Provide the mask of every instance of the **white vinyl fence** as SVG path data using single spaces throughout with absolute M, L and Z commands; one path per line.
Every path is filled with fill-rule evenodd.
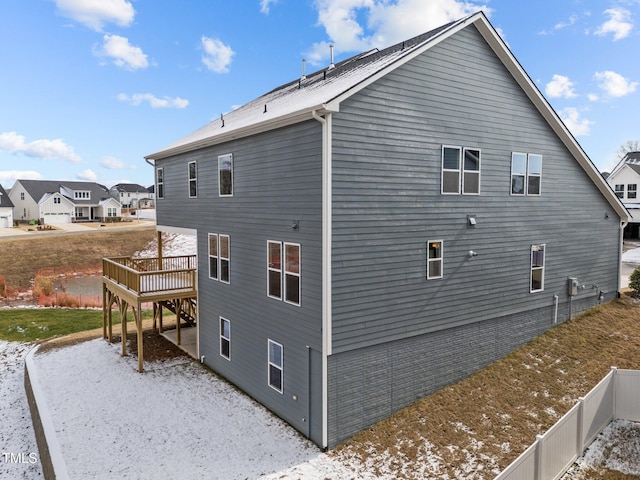
M 577 404 L 543 435 L 538 435 L 536 440 L 527 450 L 502 472 L 494 480 L 539 480 L 558 479 L 568 470 L 603 429 L 614 419 L 640 421 L 640 370 L 621 370 L 613 368 L 584 398 L 580 398 Z

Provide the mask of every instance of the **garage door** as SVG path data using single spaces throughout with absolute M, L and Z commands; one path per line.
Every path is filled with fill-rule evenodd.
M 46 224 L 56 225 L 57 224 L 71 223 L 71 215 L 68 213 L 45 213 L 44 220 Z
M 8 228 L 9 226 L 9 221 L 8 217 L 0 217 L 0 228 Z

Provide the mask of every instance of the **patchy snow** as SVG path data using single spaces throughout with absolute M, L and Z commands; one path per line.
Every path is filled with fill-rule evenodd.
M 640 248 L 636 248 L 627 251 L 622 254 L 622 262 L 627 263 L 640 264 Z
M 31 479 L 42 478 L 42 472 L 39 460 L 39 456 L 24 387 L 24 359 L 31 348 L 31 344 L 4 341 L 0 340 L 0 474 L 0 478 L 15 479 Z

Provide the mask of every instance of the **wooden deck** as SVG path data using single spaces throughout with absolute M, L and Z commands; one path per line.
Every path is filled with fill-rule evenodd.
M 181 342 L 180 327 L 181 319 L 191 323 L 195 322 L 197 315 L 195 309 L 197 298 L 196 280 L 197 276 L 197 259 L 195 255 L 183 256 L 139 258 L 125 257 L 103 258 L 103 337 L 112 342 L 112 307 L 117 304 L 122 320 L 122 355 L 126 355 L 126 342 L 127 312 L 131 307 L 137 331 L 138 371 L 143 372 L 142 324 L 141 311 L 143 303 L 153 303 L 154 319 L 154 330 L 158 324 L 162 334 L 162 310 L 168 308 L 175 314 L 177 327 L 176 343 L 180 346 Z

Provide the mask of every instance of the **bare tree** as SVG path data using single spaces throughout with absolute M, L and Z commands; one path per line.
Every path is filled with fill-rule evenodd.
M 629 140 L 621 145 L 617 152 L 618 159 L 622 159 L 627 153 L 632 152 L 640 151 L 640 141 L 636 140 Z

